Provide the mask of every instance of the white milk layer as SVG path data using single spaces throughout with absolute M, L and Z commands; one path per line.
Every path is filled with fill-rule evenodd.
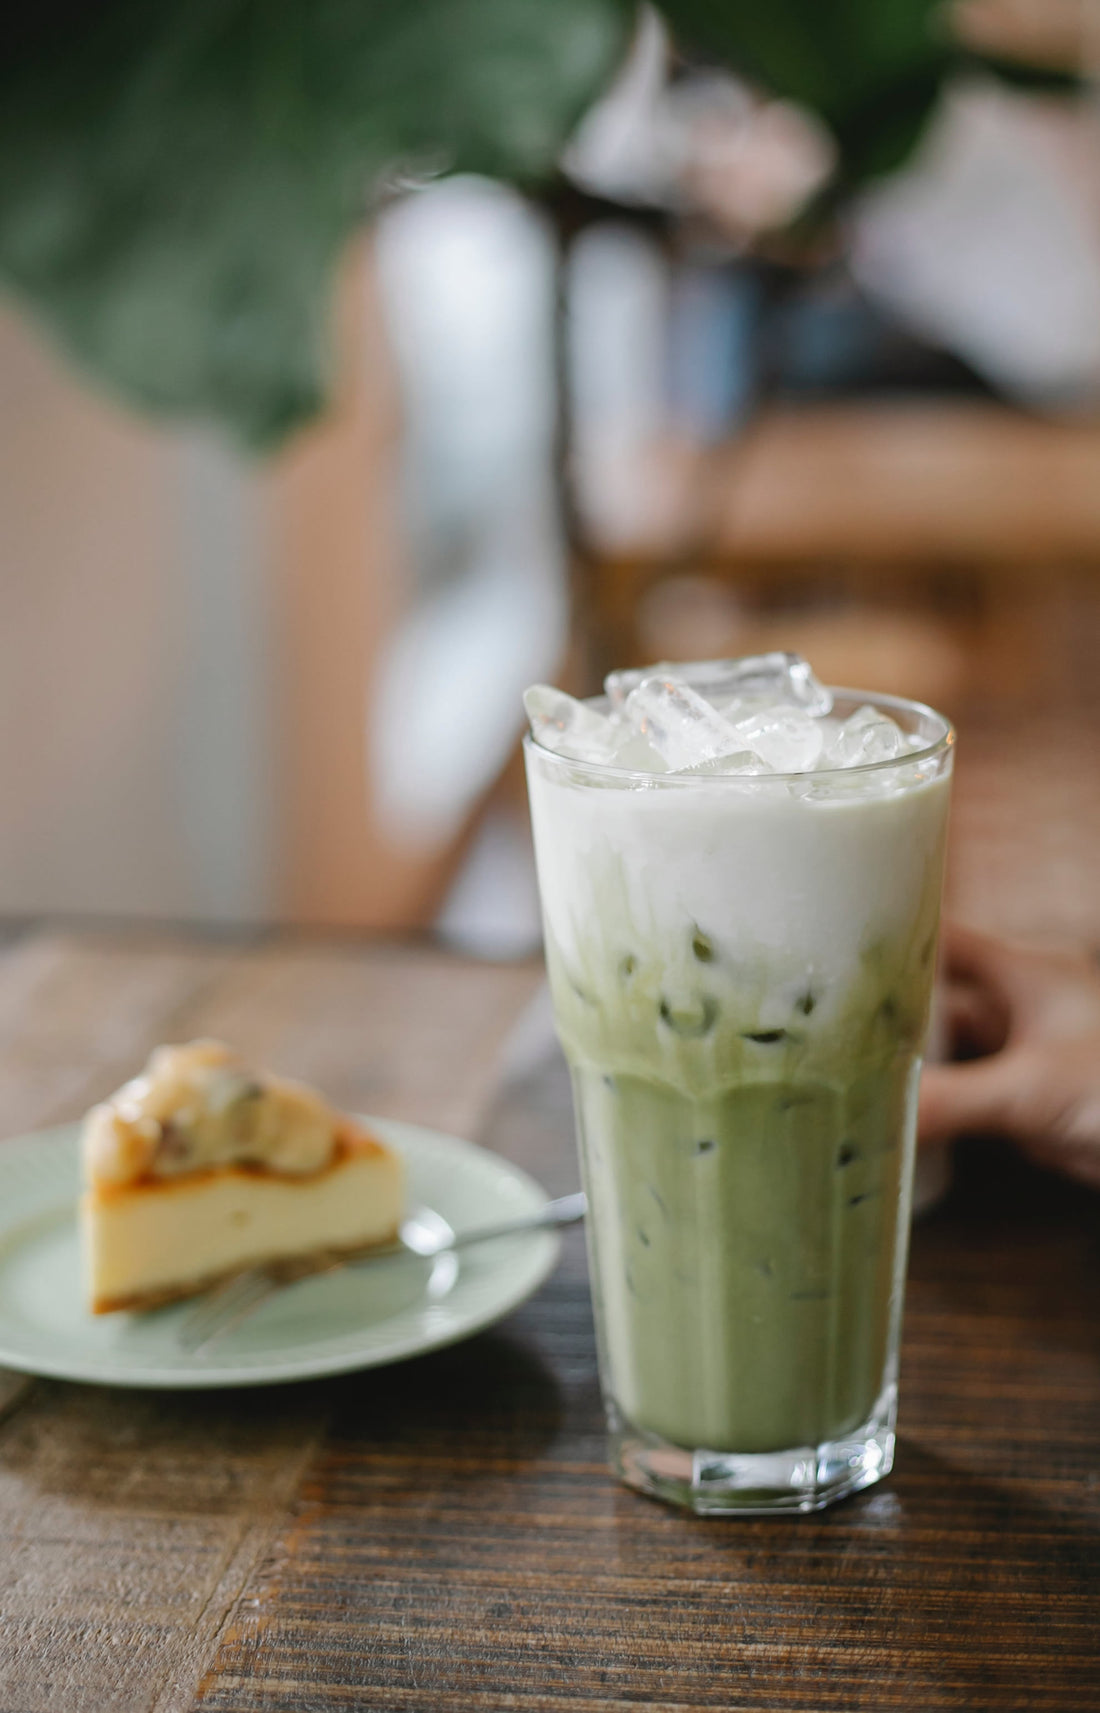
M 540 888 L 549 949 L 582 1001 L 601 1003 L 628 972 L 659 966 L 663 994 L 696 991 L 704 975 L 708 989 L 741 1006 L 743 1028 L 780 1027 L 801 990 L 816 996 L 815 1030 L 838 1018 L 871 959 L 908 966 L 917 959 L 916 937 L 934 937 L 948 800 L 948 777 L 928 778 L 928 765 L 898 769 L 914 783 L 875 793 L 848 789 L 801 795 L 784 781 L 664 780 L 626 786 L 532 751 L 528 769 Z

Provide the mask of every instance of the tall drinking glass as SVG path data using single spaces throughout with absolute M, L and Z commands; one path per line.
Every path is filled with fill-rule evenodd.
M 919 703 L 834 691 L 836 718 L 871 703 L 919 746 L 893 761 L 797 775 L 645 774 L 569 759 L 527 739 L 526 755 L 548 966 L 558 1031 L 571 1069 L 581 1167 L 589 1201 L 588 1241 L 602 1383 L 615 1469 L 627 1483 L 699 1512 L 815 1510 L 884 1476 L 893 1458 L 898 1348 L 910 1210 L 917 1084 L 933 979 L 954 737 L 948 721 Z

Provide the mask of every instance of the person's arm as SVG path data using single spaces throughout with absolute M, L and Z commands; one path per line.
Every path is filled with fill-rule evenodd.
M 945 928 L 943 954 L 947 1035 L 952 1053 L 966 1055 L 963 1062 L 926 1066 L 921 1083 L 919 1133 L 922 1144 L 942 1143 L 961 1133 L 1003 1133 L 1038 1161 L 1100 1189 L 1100 967 L 1087 956 L 1027 950 L 951 924 Z

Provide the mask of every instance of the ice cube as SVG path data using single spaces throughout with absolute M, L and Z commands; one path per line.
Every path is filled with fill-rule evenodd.
M 894 721 L 870 705 L 863 705 L 841 724 L 829 743 L 825 758 L 826 765 L 835 768 L 860 766 L 894 759 L 907 750 L 905 737 Z
M 705 693 L 704 687 L 713 679 L 717 679 L 726 663 L 721 661 L 682 663 L 662 661 L 637 669 L 625 669 L 612 672 L 604 679 L 604 690 L 613 711 L 624 710 L 629 696 L 649 678 L 672 679 Z
M 668 772 L 668 765 L 662 756 L 645 737 L 624 722 L 616 727 L 616 737 L 614 749 L 608 760 L 609 765 L 635 772 L 661 774 Z
M 671 771 L 685 771 L 745 749 L 745 744 L 725 719 L 692 687 L 670 676 L 649 676 L 632 690 L 626 700 L 624 711 L 631 725 L 659 753 Z
M 634 728 L 622 718 L 610 718 L 563 692 L 547 685 L 534 685 L 525 692 L 524 703 L 533 734 L 541 746 L 572 760 L 648 773 L 667 772 L 665 761 Z
M 809 716 L 822 716 L 831 712 L 832 696 L 828 689 L 817 681 L 807 661 L 795 653 L 777 651 L 764 655 L 747 657 L 725 663 L 728 670 L 718 688 L 722 694 L 753 702 L 782 703 L 799 709 Z
M 524 704 L 533 735 L 541 746 L 570 759 L 606 764 L 613 757 L 622 734 L 608 718 L 564 692 L 543 684 L 536 684 L 524 692 Z
M 733 724 L 732 729 L 741 749 L 749 749 L 771 770 L 778 773 L 799 773 L 813 770 L 821 759 L 824 741 L 821 725 L 807 713 L 787 707 L 780 706 L 761 709 Z
M 710 702 L 725 707 L 739 703 L 780 703 L 800 708 L 810 715 L 826 715 L 832 707 L 831 693 L 816 680 L 807 661 L 795 654 L 777 651 L 765 655 L 687 663 L 661 663 L 652 667 L 614 672 L 606 678 L 604 687 L 613 709 L 622 708 L 630 694 L 649 677 L 672 678 L 696 691 Z

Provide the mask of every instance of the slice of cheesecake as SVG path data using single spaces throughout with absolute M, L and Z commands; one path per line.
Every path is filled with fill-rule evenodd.
M 213 1040 L 156 1048 L 143 1072 L 87 1114 L 81 1137 L 85 1188 L 81 1204 L 87 1304 L 93 1313 L 149 1308 L 201 1292 L 221 1279 L 253 1266 L 277 1263 L 303 1273 L 394 1239 L 404 1211 L 403 1165 L 395 1152 L 306 1086 L 252 1070 L 230 1048 Z

